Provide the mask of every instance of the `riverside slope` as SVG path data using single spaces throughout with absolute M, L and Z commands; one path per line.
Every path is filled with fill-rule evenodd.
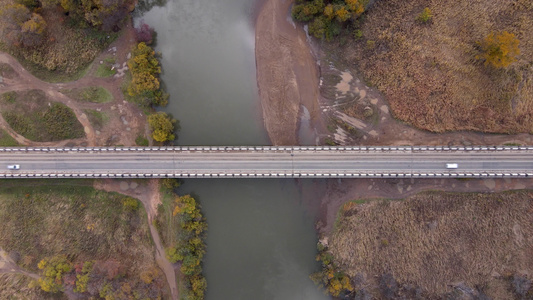
M 305 32 L 299 27 L 290 22 L 289 10 L 293 1 L 289 0 L 267 0 L 259 12 L 256 23 L 256 44 L 255 51 L 257 70 L 257 78 L 265 126 L 273 145 L 298 145 L 298 121 L 301 105 L 305 106 L 310 113 L 312 119 L 318 118 L 319 112 L 318 100 L 319 94 L 319 80 L 317 66 L 308 44 Z

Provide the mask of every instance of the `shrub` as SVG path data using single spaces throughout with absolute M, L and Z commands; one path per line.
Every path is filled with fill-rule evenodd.
M 139 135 L 136 139 L 135 141 L 136 145 L 141 146 L 149 146 L 149 142 L 148 139 L 141 135 Z
M 516 61 L 516 56 L 520 55 L 519 45 L 519 41 L 514 34 L 505 31 L 499 34 L 491 33 L 480 43 L 483 53 L 475 57 L 478 59 L 484 59 L 487 66 L 489 64 L 497 68 L 504 68 L 508 66 L 513 62 Z
M 179 179 L 173 178 L 163 178 L 161 182 L 164 187 L 171 190 L 172 189 L 179 187 L 181 185 L 181 181 Z
M 130 211 L 131 212 L 136 211 L 139 207 L 139 203 L 136 199 L 129 197 L 127 197 L 123 199 L 123 207 L 124 207 L 126 211 Z
M 422 22 L 422 23 L 426 23 L 430 21 L 432 18 L 432 14 L 431 10 L 427 7 L 417 16 L 416 20 Z
M 12 92 L 7 92 L 3 94 L 2 95 L 2 99 L 8 103 L 10 103 L 12 104 L 16 102 L 17 94 L 15 91 L 10 91 Z
M 175 263 L 182 260 L 184 258 L 178 253 L 177 248 L 173 247 L 169 247 L 165 249 L 166 258 L 172 263 Z
M 355 31 L 354 29 L 353 36 L 354 34 L 354 39 L 358 40 L 358 39 L 362 38 L 363 34 L 363 33 L 360 29 L 356 29 Z
M 137 41 L 138 42 L 143 42 L 147 44 L 148 45 L 152 44 L 153 40 L 154 33 L 154 29 L 152 28 L 148 25 L 144 23 L 142 23 L 139 28 L 136 28 L 135 30 Z

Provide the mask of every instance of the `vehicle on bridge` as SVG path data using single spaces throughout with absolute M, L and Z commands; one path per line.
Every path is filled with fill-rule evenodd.
M 458 164 L 456 163 L 446 163 L 446 168 L 449 169 L 456 169 L 458 168 Z
M 12 170 L 18 170 L 20 169 L 20 165 L 16 164 L 12 165 L 8 165 L 7 168 L 7 169 Z

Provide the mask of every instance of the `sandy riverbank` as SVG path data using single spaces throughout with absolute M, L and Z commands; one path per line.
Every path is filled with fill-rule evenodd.
M 312 121 L 319 116 L 318 98 L 319 94 L 319 82 L 318 69 L 314 58 L 310 50 L 305 32 L 299 26 L 295 26 L 290 19 L 289 10 L 293 0 L 266 0 L 259 11 L 256 22 L 256 47 L 255 47 L 257 79 L 265 126 L 273 145 L 294 145 L 298 143 L 298 122 L 301 105 L 305 106 L 310 113 Z

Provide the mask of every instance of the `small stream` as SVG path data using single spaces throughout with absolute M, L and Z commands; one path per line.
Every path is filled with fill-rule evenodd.
M 325 191 L 325 182 L 320 180 L 266 179 L 188 179 L 179 190 L 180 194 L 191 193 L 200 200 L 209 225 L 204 271 L 208 284 L 206 299 L 327 299 L 308 277 L 319 268 L 315 260 L 317 239 L 314 222 L 320 200 Z M 253 19 L 256 2 L 244 0 L 175 0 L 155 6 L 137 18 L 136 22 L 142 20 L 157 31 L 157 51 L 161 52 L 163 69 L 162 80 L 171 96 L 169 105 L 164 110 L 173 114 L 181 123 L 178 145 L 266 145 L 271 144 L 264 128 L 257 89 L 254 52 L 255 42 Z M 301 143 L 314 144 L 310 124 L 302 127 Z M 302 117 L 302 125 L 306 123 L 305 110 Z

